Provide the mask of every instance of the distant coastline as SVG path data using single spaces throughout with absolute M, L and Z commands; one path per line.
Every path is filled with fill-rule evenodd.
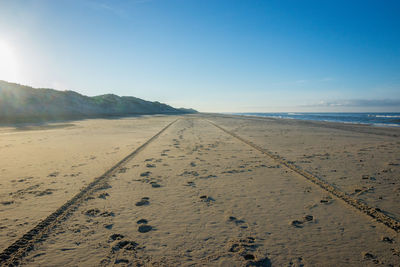
M 395 127 L 400 127 L 400 113 L 395 113 L 391 112 L 385 113 L 351 113 L 329 112 L 312 113 L 310 112 L 289 112 L 285 113 L 228 113 L 234 115 L 250 116 L 261 117 L 266 117 L 288 119 L 308 120 L 313 121 L 337 122 L 342 123 L 359 124 L 363 124 L 376 126 Z

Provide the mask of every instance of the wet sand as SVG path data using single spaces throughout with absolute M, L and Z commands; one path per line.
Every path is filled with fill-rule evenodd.
M 227 116 L 197 115 L 177 117 L 153 117 L 116 120 L 91 120 L 76 122 L 64 128 L 35 131 L 18 131 L 3 129 L 0 149 L 8 151 L 7 158 L 3 152 L 1 161 L 9 164 L 1 170 L 1 202 L 1 213 L 0 229 L 2 248 L 6 247 L 67 201 L 83 187 L 106 171 L 170 123 L 178 119 L 138 152 L 102 178 L 98 187 L 81 197 L 70 214 L 47 229 L 45 239 L 35 241 L 33 248 L 20 260 L 21 265 L 40 266 L 74 265 L 81 266 L 178 266 L 352 266 L 369 265 L 398 266 L 400 262 L 399 234 L 393 229 L 311 182 L 295 171 L 239 139 L 235 135 L 279 156 L 285 161 L 305 170 L 354 199 L 387 215 L 395 222 L 399 220 L 399 165 L 400 161 L 398 129 L 362 128 L 349 125 L 323 124 L 271 119 L 252 119 Z M 234 135 L 229 134 L 212 124 L 213 123 Z

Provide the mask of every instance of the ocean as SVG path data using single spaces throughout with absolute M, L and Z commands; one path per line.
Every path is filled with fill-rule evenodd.
M 230 114 L 248 116 L 267 117 L 304 120 L 319 121 L 337 122 L 359 124 L 363 124 L 379 126 L 383 126 L 400 127 L 400 113 L 316 113 L 290 112 L 288 113 L 232 113 Z

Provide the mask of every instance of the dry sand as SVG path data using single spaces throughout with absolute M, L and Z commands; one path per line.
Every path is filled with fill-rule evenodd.
M 44 126 L 16 127 L 0 128 L 0 250 L 4 249 L 48 215 L 62 205 L 96 177 L 100 175 L 144 142 L 174 118 L 164 117 L 141 117 L 129 119 L 111 120 L 87 120 L 61 124 L 52 124 Z
M 400 266 L 400 238 L 396 231 L 355 208 L 255 148 L 214 126 L 211 121 L 236 135 L 280 156 L 286 161 L 308 171 L 339 190 L 386 215 L 396 222 L 400 219 L 399 194 L 400 149 L 398 138 L 400 130 L 335 124 L 206 115 L 181 117 L 146 146 L 100 179 L 96 188 L 76 200 L 69 216 L 52 224 L 50 229 L 40 228 L 48 236 L 34 246 L 21 260 L 21 265 L 40 266 L 137 266 L 366 266 L 371 265 Z M 0 245 L 5 248 L 68 200 L 82 188 L 157 133 L 178 117 L 148 117 L 117 120 L 92 120 L 73 122 L 73 126 L 33 131 L 2 130 L 0 143 L 1 155 L 1 196 Z M 23 242 L 8 251 L 17 251 L 24 246 Z

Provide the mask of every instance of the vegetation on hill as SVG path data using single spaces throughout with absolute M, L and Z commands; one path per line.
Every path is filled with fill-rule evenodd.
M 159 102 L 152 102 L 133 97 L 122 97 L 112 94 L 101 95 L 92 97 L 85 96 L 73 91 L 59 91 L 52 89 L 36 89 L 31 87 L 3 81 L 0 81 L 0 122 L 22 122 L 87 118 L 91 117 L 122 116 L 150 114 L 167 114 L 190 113 L 195 113 L 196 111 L 192 109 L 178 109 Z

